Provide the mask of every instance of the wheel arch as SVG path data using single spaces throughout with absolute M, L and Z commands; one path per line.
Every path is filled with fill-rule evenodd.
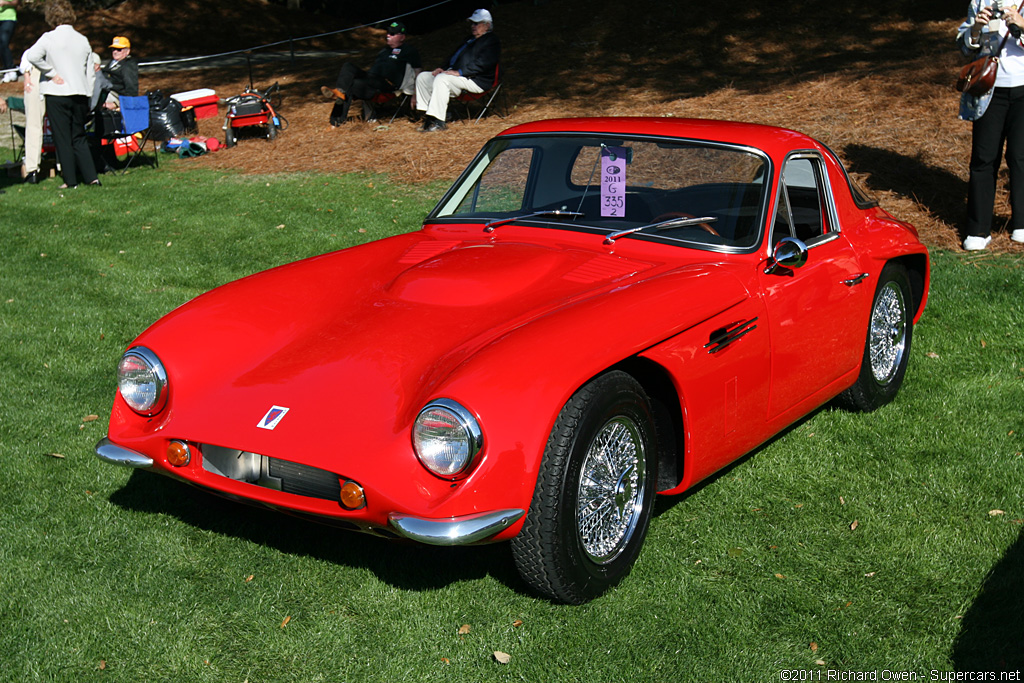
M 915 253 L 889 259 L 887 263 L 897 264 L 903 267 L 907 273 L 911 291 L 912 301 L 913 319 L 916 324 L 924 309 L 927 299 L 929 284 L 929 261 L 927 253 Z
M 684 436 L 685 432 L 680 398 L 669 373 L 666 368 L 651 360 L 639 357 L 631 357 L 609 368 L 605 371 L 620 370 L 629 374 L 640 383 L 651 402 L 658 440 L 658 470 L 657 491 L 664 491 L 678 487 L 683 477 Z

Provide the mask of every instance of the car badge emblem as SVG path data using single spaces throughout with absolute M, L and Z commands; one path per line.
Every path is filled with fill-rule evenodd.
M 264 416 L 257 425 L 260 428 L 270 430 L 274 430 L 289 410 L 289 408 L 278 406 L 273 406 Z

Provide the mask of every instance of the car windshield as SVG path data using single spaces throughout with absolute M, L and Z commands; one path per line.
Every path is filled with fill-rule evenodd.
M 766 197 L 767 157 L 751 148 L 700 141 L 639 137 L 558 134 L 502 137 L 491 141 L 432 212 L 428 220 L 470 220 L 486 222 L 490 231 L 518 220 L 543 223 L 553 227 L 594 232 L 620 238 L 666 241 L 704 248 L 746 249 L 757 245 Z

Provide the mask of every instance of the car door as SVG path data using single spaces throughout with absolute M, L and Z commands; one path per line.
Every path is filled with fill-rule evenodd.
M 807 245 L 807 260 L 802 266 L 790 268 L 760 269 L 758 274 L 767 309 L 771 351 L 769 420 L 785 413 L 806 411 L 835 394 L 834 384 L 859 367 L 867 325 L 856 312 L 864 310 L 861 297 L 870 296 L 873 285 L 863 275 L 857 255 L 841 231 L 824 161 L 817 151 L 794 153 L 786 159 L 781 172 L 771 237 L 772 247 L 784 237 L 794 237 Z

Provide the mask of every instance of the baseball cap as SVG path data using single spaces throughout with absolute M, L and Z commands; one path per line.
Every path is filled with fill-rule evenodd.
M 479 23 L 484 22 L 489 23 L 493 23 L 493 19 L 491 13 L 486 9 L 476 9 L 473 13 L 467 20 L 474 23 Z
M 395 21 L 390 23 L 387 27 L 387 34 L 391 35 L 398 34 L 406 34 L 406 26 L 401 22 Z
M 130 43 L 129 39 L 123 36 L 117 36 L 113 38 L 110 48 L 119 49 L 123 49 L 130 48 Z

